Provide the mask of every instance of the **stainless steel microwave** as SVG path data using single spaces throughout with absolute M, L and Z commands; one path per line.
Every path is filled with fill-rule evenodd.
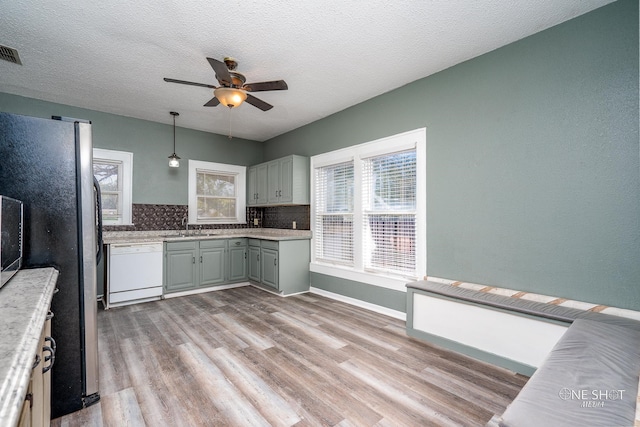
M 4 196 L 0 196 L 0 226 L 1 240 L 0 247 L 1 277 L 0 288 L 22 267 L 23 245 L 23 204 L 21 201 Z

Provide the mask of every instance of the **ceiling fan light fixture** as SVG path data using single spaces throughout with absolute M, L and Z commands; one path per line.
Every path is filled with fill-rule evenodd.
M 221 104 L 230 108 L 235 108 L 242 104 L 247 98 L 247 94 L 241 89 L 224 87 L 219 87 L 214 90 L 214 96 L 219 100 Z

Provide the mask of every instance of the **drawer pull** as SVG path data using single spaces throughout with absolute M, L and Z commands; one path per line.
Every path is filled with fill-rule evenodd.
M 47 336 L 44 341 L 46 342 L 50 342 L 50 346 L 52 349 L 54 353 L 55 353 L 57 349 L 57 345 L 56 342 L 53 337 L 49 336 Z
M 49 372 L 47 371 L 51 370 L 54 365 L 55 361 L 55 355 L 54 351 L 51 347 L 47 346 L 43 346 L 43 352 L 47 352 L 50 354 L 47 356 L 45 356 L 45 361 L 49 362 L 51 363 L 47 366 L 43 367 L 42 372 L 43 374 Z

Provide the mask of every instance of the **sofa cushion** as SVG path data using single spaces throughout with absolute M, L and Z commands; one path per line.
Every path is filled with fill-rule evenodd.
M 540 368 L 534 374 L 500 418 L 499 426 L 506 427 L 573 426 L 587 427 L 622 426 L 634 426 L 640 367 L 640 331 L 616 325 L 582 319 L 577 319 L 559 341 Z

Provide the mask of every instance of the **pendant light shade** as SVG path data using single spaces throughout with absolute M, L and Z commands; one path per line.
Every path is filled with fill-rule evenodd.
M 230 108 L 235 108 L 242 104 L 247 98 L 247 94 L 243 91 L 239 89 L 233 88 L 223 87 L 219 87 L 214 90 L 214 96 L 219 100 L 221 104 Z
M 176 129 L 175 118 L 180 114 L 176 112 L 170 112 L 170 113 L 173 117 L 173 153 L 168 157 L 169 159 L 169 167 L 173 167 L 175 168 L 179 167 L 179 162 L 180 158 L 176 153 L 176 140 L 175 133 Z

